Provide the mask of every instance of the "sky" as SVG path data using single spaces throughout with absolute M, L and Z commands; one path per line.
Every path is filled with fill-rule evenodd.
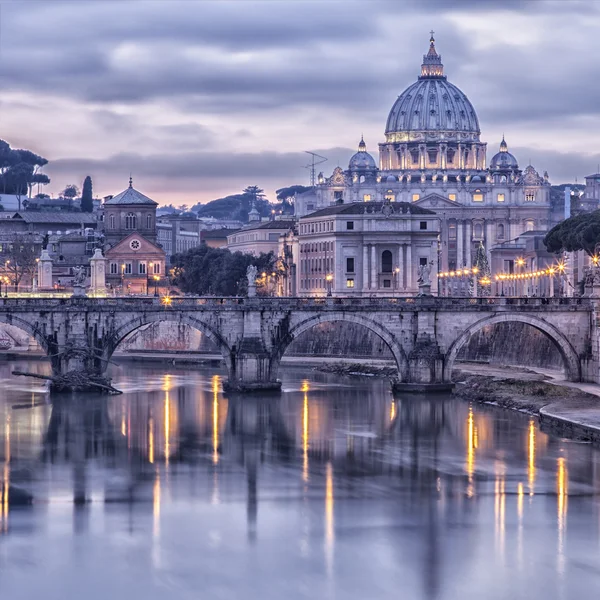
M 476 110 L 490 159 L 497 150 L 502 134 L 523 168 L 531 161 L 540 173 L 547 169 L 552 183 L 572 182 L 598 170 L 600 147 L 600 2 L 589 0 L 493 0 L 264 0 L 0 0 L 0 137 L 15 147 L 26 147 L 51 161 L 44 171 L 53 179 L 45 191 L 53 194 L 92 175 L 95 195 L 115 194 L 126 187 L 131 172 L 135 187 L 161 204 L 196 204 L 239 191 L 249 185 L 260 185 L 272 200 L 278 187 L 309 183 L 309 150 L 328 158 L 321 167 L 327 176 L 338 164 L 345 168 L 363 133 L 368 149 L 377 157 L 377 144 L 383 141 L 386 118 L 397 96 L 417 78 L 432 28 L 448 79 L 466 93 Z

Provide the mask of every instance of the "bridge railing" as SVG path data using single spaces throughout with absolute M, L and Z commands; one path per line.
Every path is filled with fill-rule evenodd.
M 403 310 L 462 308 L 466 309 L 478 307 L 482 309 L 501 306 L 557 309 L 569 307 L 591 307 L 593 299 L 580 297 L 572 298 L 555 297 L 551 298 L 537 297 L 483 297 L 475 298 L 453 297 L 379 297 L 375 298 L 335 297 L 257 297 L 253 298 L 235 297 L 216 297 L 175 296 L 167 298 L 143 297 L 73 298 L 0 298 L 0 308 L 40 309 L 52 307 L 77 308 L 85 307 L 92 308 L 120 308 L 143 309 L 153 307 L 160 307 L 166 310 L 178 308 L 219 308 L 226 307 L 239 309 L 264 307 L 273 310 L 304 310 L 313 308 L 338 309 L 396 309 Z

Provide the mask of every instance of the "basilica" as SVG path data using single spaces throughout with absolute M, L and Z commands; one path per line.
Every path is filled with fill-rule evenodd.
M 549 179 L 546 171 L 541 176 L 531 164 L 522 169 L 503 136 L 497 152 L 487 163 L 487 143 L 482 141 L 479 122 L 475 109 L 465 94 L 448 80 L 432 33 L 428 52 L 423 58 L 420 76 L 395 101 L 387 119 L 384 139 L 379 145 L 379 165 L 368 151 L 362 138 L 346 170 L 336 167 L 329 178 L 320 173 L 314 188 L 296 198 L 296 213 L 302 223 L 314 213 L 335 205 L 374 202 L 373 207 L 397 202 L 435 212 L 439 221 L 439 243 L 434 261 L 436 270 L 451 271 L 473 266 L 475 250 L 483 243 L 491 262 L 491 250 L 529 232 L 546 232 L 556 221 L 551 212 Z M 355 265 L 358 272 L 381 273 L 383 254 L 394 241 L 391 237 L 383 241 L 382 252 L 376 245 L 367 252 L 356 252 L 356 260 L 370 260 L 368 265 Z M 303 273 L 299 293 L 319 293 L 318 289 L 306 288 L 306 280 L 320 280 Z M 300 226 L 299 241 L 306 248 L 310 240 L 310 228 Z M 352 275 L 337 270 L 333 275 L 342 288 Z M 372 287 L 379 277 L 370 277 L 370 282 L 360 284 L 371 293 L 380 291 Z M 334 262 L 342 271 L 347 262 L 343 256 Z M 405 268 L 401 260 L 394 268 Z M 406 256 L 406 250 L 400 250 L 398 255 Z

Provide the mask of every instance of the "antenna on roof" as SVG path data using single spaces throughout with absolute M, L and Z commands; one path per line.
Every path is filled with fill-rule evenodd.
M 325 162 L 329 159 L 325 157 L 309 151 L 304 151 L 311 156 L 311 163 L 303 167 L 310 170 L 310 183 L 313 188 L 316 182 L 315 169 L 316 166 Z

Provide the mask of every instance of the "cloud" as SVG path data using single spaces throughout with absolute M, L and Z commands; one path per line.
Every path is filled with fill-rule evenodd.
M 506 0 L 501 3 L 471 0 L 304 2 L 243 2 L 116 0 L 3 2 L 0 27 L 0 85 L 4 93 L 0 108 L 0 131 L 12 144 L 37 150 L 52 160 L 49 169 L 55 191 L 93 171 L 97 190 L 113 194 L 133 169 L 148 194 L 192 194 L 206 200 L 262 178 L 264 186 L 307 182 L 305 150 L 318 148 L 334 162 L 345 162 L 363 132 L 372 151 L 381 140 L 387 115 L 397 95 L 416 79 L 432 27 L 450 80 L 466 92 L 475 107 L 492 154 L 503 131 L 514 148 L 531 155 L 538 168 L 568 179 L 584 175 L 596 148 L 600 114 L 600 65 L 592 58 L 600 53 L 600 5 L 581 0 L 567 2 Z

